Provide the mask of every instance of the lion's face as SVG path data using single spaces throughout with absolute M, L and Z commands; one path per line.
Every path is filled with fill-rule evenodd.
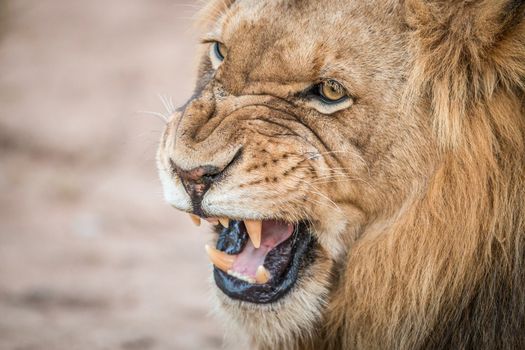
M 207 249 L 215 266 L 214 275 L 218 298 L 223 309 L 260 343 L 282 341 L 291 334 L 308 330 L 321 319 L 331 294 L 344 279 L 345 258 L 356 242 L 380 235 L 383 227 L 403 210 L 403 204 L 428 177 L 433 156 L 430 122 L 419 106 L 407 110 L 402 104 L 410 55 L 406 50 L 406 39 L 395 6 L 379 2 L 241 0 L 232 3 L 228 10 L 219 16 L 213 29 L 205 38 L 206 52 L 203 56 L 195 95 L 171 119 L 164 133 L 158 153 L 158 165 L 167 200 L 176 208 L 217 223 L 217 243 Z

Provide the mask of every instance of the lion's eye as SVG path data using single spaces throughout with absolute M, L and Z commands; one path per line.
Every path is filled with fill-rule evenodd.
M 223 44 L 219 42 L 215 42 L 214 45 L 214 50 L 218 58 L 222 61 L 226 57 L 227 53 L 227 49 Z
M 318 85 L 318 92 L 319 96 L 324 102 L 329 103 L 336 103 L 340 102 L 345 99 L 348 98 L 348 94 L 345 88 L 341 84 L 336 81 L 332 80 L 327 81 L 323 82 Z
M 314 108 L 320 113 L 328 115 L 344 109 L 350 108 L 354 102 L 354 98 L 342 84 L 332 79 L 327 79 L 313 86 L 304 92 L 306 99 L 302 100 L 309 106 Z
M 219 65 L 220 65 L 227 55 L 228 51 L 226 47 L 223 43 L 218 42 L 214 42 L 211 46 L 210 51 L 210 58 L 214 69 L 217 69 Z

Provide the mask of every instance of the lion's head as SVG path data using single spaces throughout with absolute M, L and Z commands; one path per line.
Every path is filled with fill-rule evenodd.
M 213 0 L 204 12 L 209 31 L 203 38 L 203 53 L 194 96 L 172 116 L 163 135 L 158 154 L 158 165 L 167 200 L 172 206 L 216 224 L 216 244 L 207 248 L 212 263 L 220 308 L 241 334 L 246 334 L 259 348 L 475 348 L 481 346 L 497 348 L 522 344 L 525 322 L 524 270 L 525 150 L 524 84 L 525 68 L 525 30 L 523 1 L 462 1 Z

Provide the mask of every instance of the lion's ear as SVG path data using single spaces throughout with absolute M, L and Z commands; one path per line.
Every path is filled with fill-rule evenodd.
M 523 97 L 525 86 L 525 0 L 406 0 L 405 7 L 406 20 L 411 36 L 411 43 L 414 54 L 414 71 L 411 77 L 411 90 L 408 95 L 430 96 L 436 125 L 442 141 L 448 145 L 456 144 L 461 135 L 466 116 L 474 110 L 476 106 L 487 105 L 496 91 L 507 91 L 507 95 L 519 90 Z
M 237 0 L 208 0 L 203 8 L 198 15 L 199 20 L 198 23 L 200 27 L 206 28 L 210 27 L 218 18 L 221 14 L 231 7 Z

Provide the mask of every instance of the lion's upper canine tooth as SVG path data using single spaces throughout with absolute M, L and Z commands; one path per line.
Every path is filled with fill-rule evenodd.
M 196 226 L 200 226 L 201 222 L 201 218 L 198 216 L 193 214 L 189 214 L 192 221 Z
M 259 248 L 261 243 L 262 220 L 244 220 L 244 223 L 249 236 L 255 248 Z
M 255 279 L 258 284 L 264 284 L 268 282 L 271 276 L 271 275 L 267 269 L 262 265 L 260 265 L 257 269 L 256 271 L 256 275 Z
M 222 226 L 225 228 L 229 227 L 229 219 L 227 218 L 220 218 L 218 219 Z
M 236 256 L 227 254 L 212 247 L 206 244 L 205 248 L 208 255 L 212 263 L 218 268 L 224 272 L 228 272 L 232 268 L 234 261 L 235 263 Z

